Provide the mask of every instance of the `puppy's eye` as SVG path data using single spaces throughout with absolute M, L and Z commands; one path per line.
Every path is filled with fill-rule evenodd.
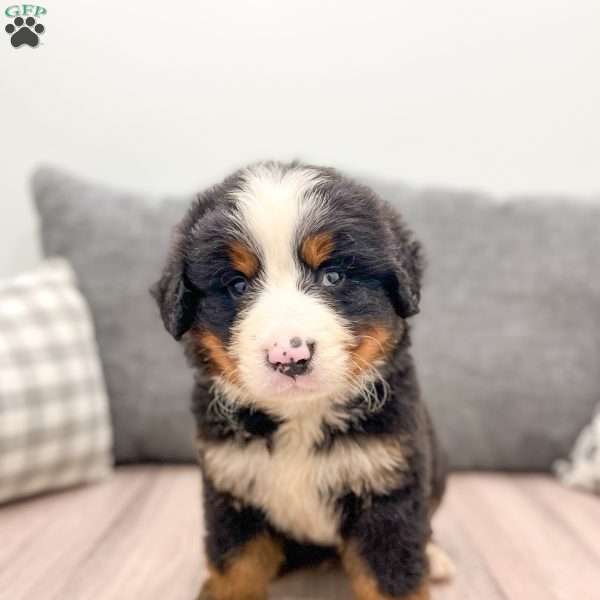
M 322 285 L 326 287 L 330 287 L 338 285 L 342 282 L 344 278 L 344 274 L 340 272 L 336 271 L 327 271 L 323 273 L 321 280 Z
M 232 297 L 236 298 L 240 297 L 245 294 L 248 289 L 248 282 L 245 278 L 241 277 L 236 277 L 228 284 L 227 288 Z

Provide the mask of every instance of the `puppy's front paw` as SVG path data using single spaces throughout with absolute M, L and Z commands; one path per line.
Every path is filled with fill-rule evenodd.
M 429 542 L 426 548 L 426 552 L 429 564 L 429 577 L 432 582 L 445 582 L 450 580 L 454 577 L 456 570 L 455 566 L 452 560 L 444 550 L 434 542 Z

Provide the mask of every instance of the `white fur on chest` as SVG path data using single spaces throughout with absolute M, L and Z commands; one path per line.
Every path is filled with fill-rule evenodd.
M 350 492 L 358 494 L 368 492 L 385 493 L 397 485 L 406 461 L 399 440 L 380 439 L 376 437 L 362 440 L 352 439 L 338 441 L 329 451 L 314 451 L 314 443 L 319 423 L 296 421 L 282 425 L 273 438 L 272 451 L 268 450 L 264 440 L 256 439 L 244 445 L 232 441 L 208 444 L 202 448 L 206 473 L 218 490 L 229 493 L 243 501 L 264 510 L 272 524 L 297 540 L 335 546 L 339 541 L 339 509 L 335 503 L 335 496 Z

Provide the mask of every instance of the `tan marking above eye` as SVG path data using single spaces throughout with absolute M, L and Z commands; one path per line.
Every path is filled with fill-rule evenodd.
M 301 248 L 301 255 L 303 259 L 311 268 L 316 269 L 331 256 L 335 247 L 332 232 L 320 232 L 306 238 L 303 242 Z
M 254 252 L 236 239 L 229 244 L 229 256 L 233 267 L 244 275 L 248 279 L 252 278 L 258 271 L 259 262 L 257 257 Z
M 373 366 L 376 361 L 384 356 L 389 350 L 389 343 L 392 337 L 391 331 L 383 326 L 374 326 L 365 330 L 358 335 L 359 343 L 351 351 L 351 356 L 354 362 L 353 369 L 355 375 Z

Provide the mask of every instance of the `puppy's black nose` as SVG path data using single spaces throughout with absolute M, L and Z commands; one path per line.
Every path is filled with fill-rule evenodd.
M 315 342 L 308 341 L 298 336 L 294 336 L 290 338 L 281 338 L 274 341 L 267 352 L 267 360 L 269 364 L 273 369 L 278 371 L 293 378 L 305 374 L 308 370 L 314 351 Z

